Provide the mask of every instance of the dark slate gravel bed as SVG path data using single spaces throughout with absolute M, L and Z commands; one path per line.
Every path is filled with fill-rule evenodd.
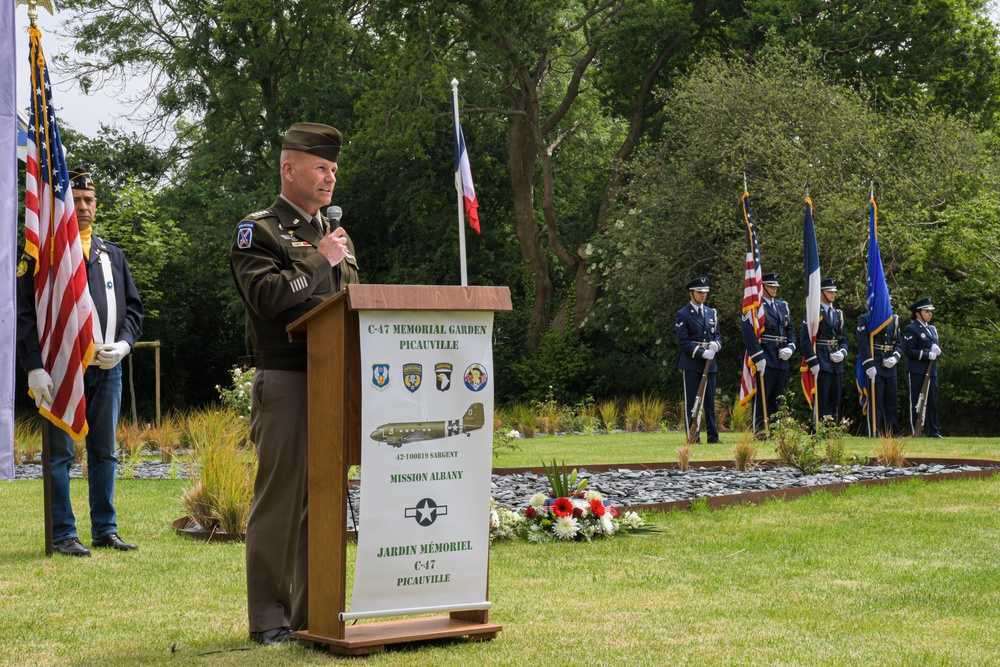
M 170 464 L 154 461 L 148 461 L 136 464 L 132 473 L 132 478 L 139 479 L 163 480 L 173 478 L 186 479 L 190 477 L 190 472 L 188 466 L 182 463 Z M 42 464 L 15 465 L 15 480 L 42 479 Z M 70 479 L 82 478 L 82 464 L 73 464 L 70 469 Z M 128 468 L 120 462 L 117 468 L 117 479 L 123 479 L 128 477 Z
M 579 477 L 589 479 L 588 489 L 595 489 L 617 506 L 636 506 L 746 493 L 870 480 L 899 478 L 953 472 L 990 470 L 996 468 L 964 465 L 922 464 L 906 468 L 894 468 L 881 466 L 825 467 L 818 474 L 804 475 L 792 467 L 763 467 L 743 472 L 722 466 L 708 467 L 692 466 L 686 473 L 676 469 L 644 470 L 621 469 L 605 472 L 588 472 L 584 467 L 578 470 Z M 539 492 L 546 493 L 549 488 L 546 476 L 528 472 L 504 476 L 492 475 L 492 494 L 497 503 L 507 508 L 522 508 L 527 506 L 532 495 Z

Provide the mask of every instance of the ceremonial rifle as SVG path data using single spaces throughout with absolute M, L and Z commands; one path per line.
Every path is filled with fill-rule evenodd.
M 710 367 L 712 360 L 706 360 L 699 387 L 691 412 L 689 426 L 687 434 L 687 444 L 692 444 L 697 440 L 700 429 L 700 425 L 703 407 Z
M 916 424 L 914 428 L 914 437 L 921 437 L 924 422 L 926 414 L 928 396 L 932 372 L 936 360 L 931 360 L 928 365 L 920 394 L 919 394 L 916 406 L 916 411 L 918 416 Z

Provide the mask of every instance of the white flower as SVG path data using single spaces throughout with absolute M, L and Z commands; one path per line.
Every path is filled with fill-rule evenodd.
M 490 523 L 491 527 L 496 528 L 500 525 L 500 519 L 498 514 L 494 509 L 490 514 Z
M 630 511 L 623 514 L 619 519 L 620 525 L 627 529 L 635 529 L 645 524 L 644 523 L 643 519 L 635 512 Z
M 536 509 L 544 506 L 545 502 L 547 498 L 544 494 L 539 492 L 533 495 L 530 500 L 530 505 Z
M 558 538 L 566 540 L 574 539 L 579 529 L 579 525 L 577 520 L 571 516 L 561 517 L 553 524 L 553 531 Z
M 599 519 L 601 528 L 604 534 L 609 535 L 613 535 L 616 529 L 610 513 L 606 513 Z
M 510 438 L 518 438 L 520 437 L 520 433 L 516 430 L 512 430 L 506 435 Z
M 588 501 L 593 500 L 603 500 L 603 495 L 599 492 L 595 490 L 588 490 L 585 495 L 585 499 Z

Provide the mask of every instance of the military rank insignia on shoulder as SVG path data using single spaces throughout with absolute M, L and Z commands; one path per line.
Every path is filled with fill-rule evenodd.
M 237 247 L 240 249 L 249 249 L 252 244 L 252 237 L 255 224 L 252 220 L 247 220 L 240 222 L 237 228 Z
M 269 209 L 264 209 L 259 211 L 254 212 L 246 216 L 247 219 L 256 220 L 266 216 L 272 215 L 272 211 Z

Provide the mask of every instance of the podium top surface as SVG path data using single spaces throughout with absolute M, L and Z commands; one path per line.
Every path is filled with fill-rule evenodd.
M 350 284 L 336 295 L 286 327 L 289 334 L 304 331 L 308 322 L 325 310 L 347 298 L 347 308 L 354 311 L 367 310 L 484 311 L 512 311 L 512 303 L 509 288 L 505 286 L 459 286 Z

